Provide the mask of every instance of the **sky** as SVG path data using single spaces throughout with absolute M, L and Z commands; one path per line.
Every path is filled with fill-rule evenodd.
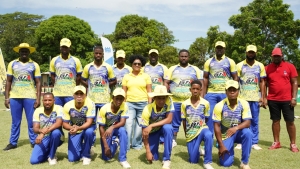
M 99 35 L 112 33 L 115 29 L 116 24 L 120 19 L 123 16 L 130 14 L 137 14 L 140 16 L 148 17 L 148 19 L 154 19 L 165 24 L 168 29 L 173 32 L 173 36 L 179 41 L 172 45 L 180 49 L 188 49 L 191 44 L 199 37 L 206 37 L 206 33 L 210 26 L 220 25 L 220 31 L 225 31 L 232 34 L 235 30 L 227 23 L 230 16 L 240 13 L 239 9 L 243 6 L 247 6 L 252 0 L 186 0 L 182 1 L 166 0 L 134 0 L 130 1 L 118 0 L 101 1 L 89 0 L 8 0 L 0 0 L 0 14 L 12 13 L 17 11 L 32 14 L 42 15 L 48 18 L 54 15 L 73 15 L 89 23 L 94 33 Z M 292 5 L 289 7 L 294 13 L 294 20 L 300 19 L 300 0 L 283 0 L 284 3 Z

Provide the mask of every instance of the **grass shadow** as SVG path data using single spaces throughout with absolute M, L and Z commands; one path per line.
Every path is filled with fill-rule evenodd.
M 30 139 L 19 139 L 18 141 L 18 145 L 17 143 L 18 147 L 20 147 L 24 146 L 28 144 L 30 147 L 31 145 L 31 144 L 29 140 Z

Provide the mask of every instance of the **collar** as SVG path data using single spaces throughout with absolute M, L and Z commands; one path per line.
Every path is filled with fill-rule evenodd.
M 155 67 L 161 64 L 162 63 L 156 62 L 158 63 L 154 66 L 151 65 L 150 62 L 148 62 L 144 65 L 146 66 L 147 65 L 154 67 Z
M 65 60 L 68 60 L 71 56 L 69 52 L 68 58 Z M 59 56 L 63 59 L 62 55 L 60 54 Z
M 192 66 L 192 65 L 188 63 L 189 64 L 185 67 L 189 67 Z M 181 64 L 180 63 L 176 66 L 179 67 L 183 67 L 179 65 Z
M 246 59 L 243 61 L 243 65 L 248 65 L 251 66 L 247 63 Z M 254 64 L 252 66 L 256 64 L 256 62 L 258 61 L 254 60 Z
M 19 57 L 17 60 L 16 58 L 16 61 L 21 62 Z M 32 62 L 34 61 L 29 58 L 29 61 L 27 62 Z M 27 63 L 26 61 L 25 63 Z
M 221 61 L 222 60 L 226 57 L 224 53 L 221 57 Z M 217 56 L 215 55 L 214 56 L 214 57 L 217 61 Z

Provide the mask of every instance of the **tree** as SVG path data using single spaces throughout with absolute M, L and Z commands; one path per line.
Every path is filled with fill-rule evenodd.
M 48 58 L 49 56 L 53 57 L 58 55 L 60 53 L 59 48 L 59 44 L 61 39 L 66 37 L 70 39 L 72 43 L 71 48 L 71 54 L 75 56 L 81 57 L 81 59 L 86 59 L 86 53 L 92 51 L 93 47 L 96 42 L 96 36 L 88 23 L 74 16 L 66 15 L 56 15 L 42 22 L 36 30 L 35 36 L 37 40 L 38 47 L 43 58 L 42 64 L 49 62 Z
M 0 15 L 0 46 L 2 50 L 4 57 L 4 59 L 6 63 L 11 61 L 19 56 L 16 52 L 13 51 L 13 47 L 17 46 L 21 43 L 25 42 L 30 44 L 32 46 L 36 46 L 35 40 L 34 36 L 36 28 L 37 28 L 44 18 L 44 16 L 40 15 L 36 15 L 25 13 L 20 12 L 16 12 L 14 13 L 10 13 L 2 15 Z M 38 62 L 38 56 L 39 56 L 38 52 L 35 52 L 29 56 L 34 60 Z
M 208 55 L 208 51 L 209 45 L 206 38 L 200 37 L 201 38 L 197 38 L 195 42 L 191 45 L 189 49 L 190 55 L 190 63 L 194 64 L 194 65 L 199 67 L 199 68 L 203 69 L 203 66 L 205 62 L 206 56 Z
M 274 47 L 278 47 L 282 48 L 287 60 L 293 62 L 299 69 L 300 65 L 299 60 L 300 56 L 299 55 L 298 40 L 300 36 L 300 20 L 294 20 L 294 16 L 293 12 L 289 9 L 290 5 L 284 4 L 282 0 L 255 0 L 246 6 L 240 8 L 240 14 L 234 15 L 229 18 L 229 24 L 234 27 L 235 31 L 231 42 L 232 46 L 231 51 L 234 55 L 240 54 L 241 55 L 245 53 L 246 46 L 250 44 L 256 45 L 258 49 L 258 55 L 257 59 L 265 64 L 269 62 L 270 55 Z
M 164 64 L 169 68 L 174 65 L 178 64 L 179 62 L 178 55 L 179 49 L 175 48 L 177 47 L 169 46 L 164 47 L 160 52 L 159 50 L 159 62 Z

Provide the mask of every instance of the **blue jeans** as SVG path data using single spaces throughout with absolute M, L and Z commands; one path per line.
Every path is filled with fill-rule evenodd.
M 141 149 L 142 147 L 142 128 L 140 127 L 141 121 L 142 112 L 144 108 L 144 107 L 149 103 L 145 101 L 143 102 L 127 102 L 128 108 L 128 116 L 129 116 L 126 120 L 126 122 L 125 126 L 128 136 L 128 141 L 127 148 L 129 151 L 130 147 L 130 143 L 133 149 Z

